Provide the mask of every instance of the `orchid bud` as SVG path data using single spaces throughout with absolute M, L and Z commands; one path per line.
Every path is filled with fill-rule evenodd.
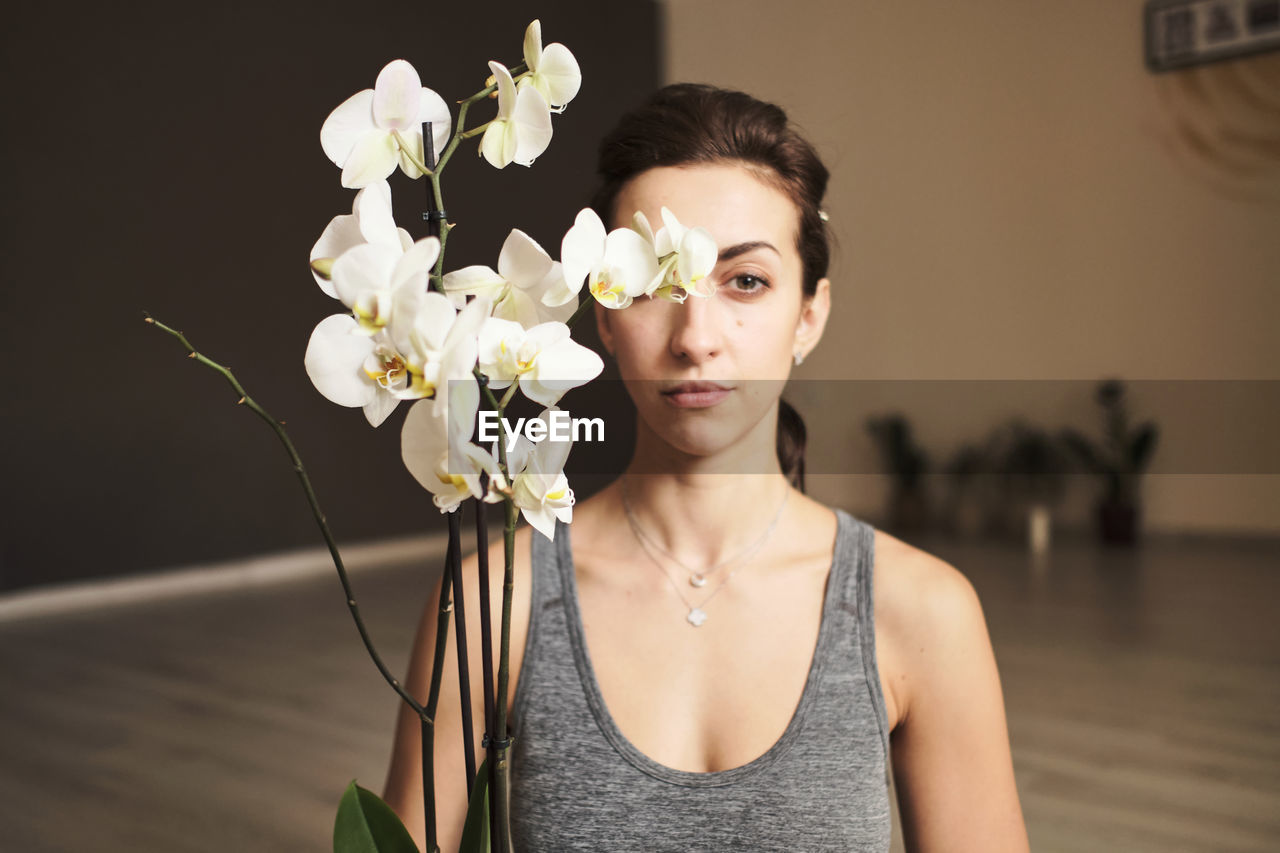
M 335 259 L 330 257 L 313 259 L 310 263 L 311 268 L 316 275 L 327 281 L 331 280 L 332 276 L 332 270 Z

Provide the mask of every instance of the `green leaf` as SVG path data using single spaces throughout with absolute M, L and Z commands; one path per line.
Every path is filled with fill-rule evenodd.
M 371 791 L 359 786 L 353 779 L 346 789 L 340 802 L 334 825 L 334 853 L 419 853 L 416 844 L 396 813 L 379 797 Z
M 491 849 L 489 811 L 488 770 L 488 758 L 486 757 L 479 766 L 473 786 L 459 849 L 459 853 L 488 853 Z

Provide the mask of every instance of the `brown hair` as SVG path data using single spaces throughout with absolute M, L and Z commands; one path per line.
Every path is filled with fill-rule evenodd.
M 738 162 L 789 197 L 799 213 L 797 248 L 802 261 L 802 286 L 805 297 L 814 296 L 819 280 L 826 276 L 830 259 L 829 235 L 820 209 L 830 175 L 811 144 L 800 135 L 781 108 L 741 92 L 700 84 L 680 83 L 661 88 L 644 103 L 624 115 L 600 145 L 597 170 L 602 182 L 590 205 L 606 223 L 612 222 L 618 194 L 627 182 L 650 168 L 724 162 Z M 802 418 L 792 406 L 780 398 L 776 449 L 784 474 L 803 492 L 806 433 Z

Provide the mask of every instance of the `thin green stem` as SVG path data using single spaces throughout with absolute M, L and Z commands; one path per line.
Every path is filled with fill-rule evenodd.
M 306 495 L 310 507 L 325 541 L 346 596 L 347 605 L 366 649 L 384 679 L 419 716 L 432 719 L 431 715 L 410 695 L 390 672 L 379 655 L 365 627 L 337 545 L 302 462 L 281 421 L 277 420 L 250 397 L 229 369 L 198 352 L 182 333 L 146 315 L 145 320 L 178 340 L 188 352 L 189 357 L 221 374 L 240 396 L 238 403 L 246 406 L 266 422 L 277 435 L 287 452 Z
M 595 300 L 594 298 L 589 297 L 582 300 L 567 322 L 567 325 L 572 329 L 582 316 L 586 314 Z
M 471 138 L 482 133 L 498 119 L 491 119 L 491 120 L 481 125 L 458 134 L 458 138 L 463 139 Z
M 408 141 L 401 135 L 399 131 L 393 128 L 392 134 L 399 146 L 400 154 L 410 161 L 417 169 L 425 175 L 429 176 L 433 174 L 433 170 L 427 167 L 415 154 Z
M 431 680 L 425 714 L 420 715 L 420 722 L 425 829 L 428 851 L 438 851 L 434 774 L 434 719 L 438 703 L 448 636 L 449 616 L 452 609 L 451 594 L 451 573 L 446 570 L 441 573 L 439 604 Z
M 499 411 L 499 416 L 501 416 L 507 406 L 510 402 L 519 387 L 518 381 L 513 380 L 511 384 L 501 400 L 498 407 Z

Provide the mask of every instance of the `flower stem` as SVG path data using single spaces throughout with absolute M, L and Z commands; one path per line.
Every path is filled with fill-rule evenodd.
M 585 313 L 586 314 L 595 299 L 591 297 L 583 299 L 574 312 L 567 321 L 567 324 L 571 329 Z
M 457 656 L 465 770 L 466 774 L 464 790 L 470 792 L 476 775 L 468 651 L 461 566 L 461 507 L 448 514 L 449 549 L 446 569 L 451 573 L 454 592 L 455 631 L 457 639 Z
M 484 132 L 497 119 L 495 119 L 461 133 L 458 134 L 458 138 L 463 139 L 471 138 Z
M 440 589 L 432 672 L 426 714 L 420 715 L 421 727 L 422 766 L 425 828 L 428 851 L 438 851 L 434 775 L 434 718 L 437 708 L 447 643 L 448 619 L 453 604 L 450 600 L 451 586 L 451 573 L 446 570 L 441 573 Z
M 518 389 L 519 385 L 518 380 L 513 380 L 511 384 L 499 403 L 498 408 L 500 417 Z
M 398 144 L 400 153 L 407 159 L 421 172 L 425 175 L 429 176 L 433 175 L 433 170 L 426 166 L 414 153 L 407 140 L 401 135 L 399 131 L 393 128 L 392 133 Z
M 487 512 L 485 503 L 477 498 L 474 503 L 477 564 L 479 584 L 484 704 L 484 717 L 487 746 L 489 791 L 496 790 L 496 763 L 498 758 L 494 730 L 495 723 L 493 655 L 488 554 Z M 489 811 L 491 838 L 501 838 L 501 833 L 497 810 L 491 807 Z M 486 486 L 482 476 L 481 488 Z
M 182 333 L 146 315 L 144 320 L 177 339 L 189 353 L 189 357 L 221 374 L 240 396 L 238 403 L 246 406 L 270 425 L 286 449 L 306 496 L 310 507 L 326 543 L 344 591 L 348 607 L 367 652 L 386 681 L 417 714 L 426 720 L 433 719 L 432 715 L 411 696 L 390 672 L 377 652 L 364 624 L 338 548 L 303 464 L 281 421 L 274 418 L 250 397 L 228 368 L 212 360 L 195 350 Z
M 514 580 L 515 532 L 518 513 L 512 497 L 508 495 L 503 499 L 504 515 L 504 572 L 497 694 L 495 698 L 495 738 L 505 741 L 508 736 L 507 723 L 507 703 L 510 663 L 510 638 Z M 508 853 L 511 849 L 509 814 L 510 784 L 510 743 L 506 743 L 497 753 L 493 790 L 490 803 L 496 813 L 495 822 L 500 833 L 495 840 L 493 849 L 499 853 Z M 499 413 L 498 424 L 498 449 L 500 469 L 510 486 L 512 482 L 508 466 L 505 431 L 502 418 L 505 406 L 495 405 Z M 496 403 L 490 390 L 485 386 L 491 405 Z

